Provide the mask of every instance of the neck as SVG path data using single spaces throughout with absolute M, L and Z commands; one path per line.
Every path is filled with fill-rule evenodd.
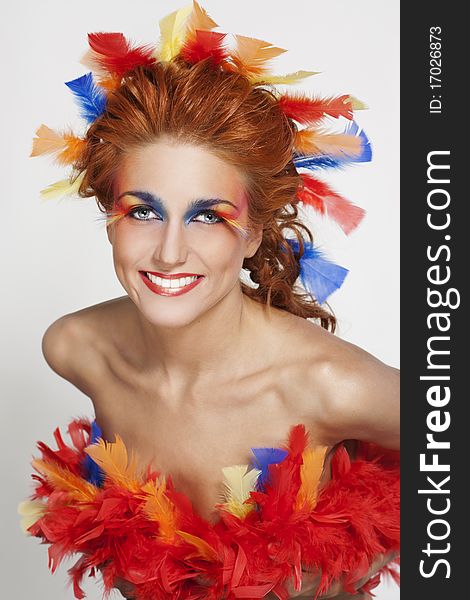
M 267 347 L 263 314 L 265 307 L 248 298 L 237 285 L 232 291 L 202 316 L 188 325 L 177 329 L 151 325 L 140 312 L 136 311 L 143 342 L 144 369 L 158 378 L 160 388 L 170 389 L 175 394 L 182 395 L 189 390 L 207 389 L 216 382 L 241 377 L 266 361 Z

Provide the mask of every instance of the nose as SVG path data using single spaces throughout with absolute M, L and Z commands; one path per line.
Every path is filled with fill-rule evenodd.
M 185 264 L 188 252 L 184 227 L 184 224 L 169 220 L 163 226 L 160 231 L 159 239 L 157 241 L 154 254 L 155 261 L 163 267 L 170 269 L 176 265 Z

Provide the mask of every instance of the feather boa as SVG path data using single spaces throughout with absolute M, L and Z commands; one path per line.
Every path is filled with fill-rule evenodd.
M 195 513 L 187 496 L 175 490 L 170 477 L 162 477 L 150 468 L 140 474 L 135 465 L 135 456 L 129 455 L 119 436 L 113 445 L 99 438 L 96 424 L 83 419 L 71 421 L 68 430 L 73 444 L 66 445 L 57 427 L 54 435 L 59 449 L 53 450 L 42 442 L 37 442 L 43 458 L 33 460 L 35 489 L 31 499 L 21 504 L 25 532 L 48 544 L 49 567 L 53 573 L 65 557 L 78 555 L 78 560 L 69 572 L 76 599 L 85 598 L 80 582 L 86 573 L 94 576 L 97 568 L 102 571 L 105 593 L 109 593 L 117 576 L 133 583 L 137 600 L 163 600 L 170 597 L 191 600 L 213 599 L 262 598 L 271 591 L 280 599 L 288 599 L 287 584 L 293 578 L 299 590 L 303 570 L 322 570 L 321 584 L 314 597 L 327 590 L 335 580 L 342 578 L 346 589 L 351 589 L 367 572 L 375 555 L 399 549 L 399 454 L 370 444 L 359 443 L 359 454 L 353 462 L 341 444 L 332 459 L 332 480 L 317 491 L 325 451 L 310 449 L 304 426 L 292 427 L 288 445 L 283 449 L 254 449 L 256 468 L 251 472 L 238 466 L 225 471 L 225 486 L 236 480 L 226 504 L 218 505 L 220 520 L 213 525 Z M 376 586 L 380 577 L 370 579 L 362 589 L 369 590 Z M 396 575 L 394 562 L 381 570 Z

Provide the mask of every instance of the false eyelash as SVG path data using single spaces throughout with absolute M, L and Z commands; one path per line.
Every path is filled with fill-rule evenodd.
M 243 238 L 247 238 L 249 234 L 249 231 L 240 225 L 236 220 L 226 217 L 222 217 L 227 223 L 227 224 L 231 226 L 238 231 L 239 231 Z
M 98 222 L 102 222 L 108 225 L 113 225 L 122 218 L 128 216 L 131 212 L 143 208 L 153 210 L 146 205 L 137 205 L 125 210 L 122 209 L 118 210 L 112 210 L 104 212 L 97 216 L 95 220 Z M 140 219 L 140 221 L 145 221 L 145 219 Z M 138 218 L 134 220 L 139 220 Z
M 102 212 L 95 218 L 95 222 L 103 224 L 107 226 L 115 223 L 126 215 L 126 213 L 117 212 L 113 211 L 107 212 Z
M 249 230 L 240 225 L 236 219 L 231 217 L 229 214 L 223 211 L 215 211 L 217 215 L 221 217 L 225 222 L 236 230 L 241 234 L 243 238 L 247 238 L 249 235 Z

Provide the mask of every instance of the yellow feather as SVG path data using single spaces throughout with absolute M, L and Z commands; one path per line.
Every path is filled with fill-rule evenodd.
M 342 156 L 346 155 L 352 157 L 358 156 L 362 151 L 362 143 L 361 138 L 353 135 L 335 134 L 326 134 L 319 131 L 305 128 L 296 133 L 294 147 L 298 152 L 308 154 L 326 154 L 330 156 Z
M 120 436 L 116 434 L 116 439 L 115 443 L 108 442 L 100 438 L 97 443 L 91 445 L 85 448 L 85 452 L 93 459 L 113 482 L 132 491 L 136 491 L 140 489 L 141 483 L 140 475 L 137 473 L 135 453 L 128 454 L 125 444 Z
M 217 560 L 218 557 L 216 551 L 206 542 L 201 538 L 188 533 L 183 531 L 178 530 L 177 533 L 186 541 L 192 545 L 197 549 L 197 553 L 192 554 L 191 556 L 197 556 L 209 561 Z M 190 558 L 189 556 L 185 558 Z
M 193 6 L 190 5 L 173 12 L 160 20 L 159 24 L 161 35 L 159 46 L 154 53 L 159 60 L 164 61 L 169 61 L 177 55 L 183 46 L 187 28 L 188 19 L 193 10 Z
M 249 465 L 233 465 L 235 466 L 226 467 L 222 469 L 224 477 L 225 497 L 226 502 L 222 505 L 225 510 L 243 519 L 254 508 L 254 504 L 245 504 L 245 502 L 250 496 L 250 492 L 255 490 L 256 483 L 261 473 L 259 469 L 253 469 L 249 470 Z
M 294 84 L 304 79 L 309 77 L 321 73 L 319 72 L 313 72 L 300 70 L 296 72 L 283 75 L 273 75 L 267 74 L 265 75 L 261 74 L 250 78 L 253 83 L 264 83 L 276 85 L 277 84 L 286 84 L 284 85 Z
M 17 512 L 22 518 L 20 522 L 20 526 L 22 530 L 27 536 L 31 534 L 26 530 L 30 527 L 46 513 L 47 509 L 47 503 L 39 499 L 27 500 L 20 503 L 17 508 Z
M 57 464 L 39 459 L 34 459 L 32 462 L 33 467 L 40 473 L 46 477 L 48 481 L 60 490 L 68 492 L 71 498 L 77 500 L 85 502 L 94 500 L 97 492 L 97 488 L 83 478 L 76 475 Z
M 266 62 L 279 55 L 287 51 L 274 46 L 269 42 L 254 38 L 236 35 L 236 50 L 232 57 L 235 64 L 239 71 L 248 76 L 258 76 L 265 71 L 267 67 Z
M 362 101 L 353 96 L 349 95 L 345 100 L 345 102 L 350 102 L 353 110 L 362 110 L 370 108 Z
M 143 510 L 150 519 L 159 523 L 159 537 L 165 541 L 172 542 L 175 536 L 178 518 L 174 504 L 169 499 L 165 494 L 166 484 L 166 480 L 163 476 L 161 479 L 156 481 L 150 480 L 142 487 L 142 491 L 146 494 L 146 500 Z
M 43 200 L 47 200 L 57 198 L 68 195 L 76 194 L 78 191 L 82 181 L 84 177 L 84 172 L 77 177 L 72 181 L 69 179 L 61 180 L 55 183 L 50 185 L 46 189 L 41 190 L 40 195 Z
M 322 474 L 325 456 L 328 447 L 320 447 L 315 449 L 311 448 L 307 448 L 302 455 L 303 463 L 300 468 L 301 485 L 297 494 L 295 507 L 297 510 L 305 506 L 312 510 L 315 508 L 317 501 L 318 487 Z

